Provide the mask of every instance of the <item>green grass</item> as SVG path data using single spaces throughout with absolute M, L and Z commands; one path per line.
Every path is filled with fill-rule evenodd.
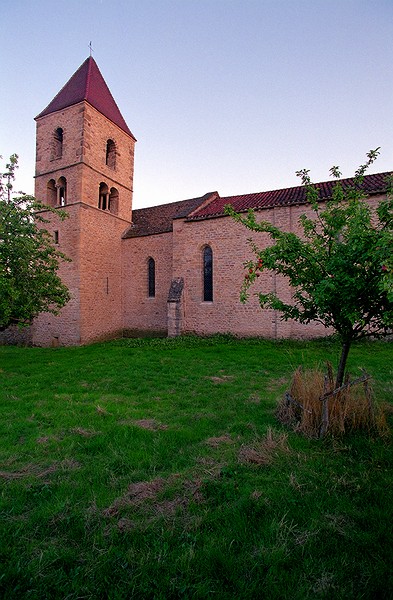
M 237 340 L 223 336 L 209 339 L 187 338 L 172 340 L 125 340 L 79 348 L 48 349 L 0 347 L 0 517 L 0 594 L 1 598 L 128 599 L 289 599 L 318 598 L 389 599 L 393 596 L 392 557 L 393 492 L 391 440 L 359 434 L 337 440 L 312 441 L 286 431 L 274 418 L 275 407 L 299 363 L 311 368 L 328 360 L 337 363 L 338 347 L 330 340 L 308 343 Z M 382 342 L 354 346 L 348 364 L 354 376 L 362 366 L 373 375 L 376 395 L 381 402 L 392 403 L 392 345 Z

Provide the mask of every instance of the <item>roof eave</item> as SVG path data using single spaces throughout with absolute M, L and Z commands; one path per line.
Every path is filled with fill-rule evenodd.
M 41 113 L 34 118 L 36 122 L 50 114 L 58 113 L 78 105 L 79 104 L 85 103 L 98 112 L 102 114 L 97 108 L 86 99 L 83 99 L 56 110 L 45 112 L 46 109 Z M 108 117 L 104 115 L 106 119 L 125 133 L 130 137 L 136 142 L 137 138 L 133 134 L 129 128 L 125 129 Z

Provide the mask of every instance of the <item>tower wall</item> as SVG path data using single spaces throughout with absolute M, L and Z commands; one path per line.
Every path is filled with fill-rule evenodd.
M 64 177 L 66 181 L 66 203 L 70 204 L 81 201 L 95 207 L 99 207 L 99 191 L 101 183 L 105 183 L 109 191 L 114 188 L 118 191 L 117 216 L 131 222 L 132 206 L 132 196 L 135 140 L 91 106 L 84 102 L 37 119 L 36 170 L 35 197 L 45 203 L 51 204 L 48 194 L 48 181 L 53 180 L 57 183 L 60 177 Z M 115 148 L 115 155 L 113 167 L 106 164 L 106 151 L 108 140 L 113 140 Z M 62 129 L 63 135 L 61 157 L 55 155 L 55 134 L 58 129 Z
M 33 344 L 40 346 L 77 345 L 120 336 L 123 328 L 123 316 L 122 293 L 123 279 L 121 253 L 121 236 L 129 223 L 106 212 L 82 203 L 77 203 L 63 208 L 68 216 L 63 222 L 51 213 L 42 213 L 50 221 L 45 226 L 54 237 L 57 230 L 58 242 L 58 249 L 71 259 L 71 262 L 62 262 L 58 274 L 69 290 L 71 299 L 57 316 L 44 312 L 36 318 L 33 327 Z
M 62 221 L 54 214 L 46 212 L 41 213 L 49 222 L 45 224 L 45 228 L 51 233 L 54 240 L 56 230 L 58 239 L 58 249 L 69 258 L 72 262 L 61 262 L 58 274 L 69 290 L 71 298 L 58 316 L 48 313 L 41 313 L 34 321 L 32 328 L 32 341 L 34 345 L 41 346 L 76 345 L 81 343 L 81 329 L 80 324 L 81 314 L 80 291 L 81 284 L 80 275 L 80 255 L 81 223 L 79 205 L 75 204 L 63 208 L 68 216 Z
M 35 195 L 40 201 L 53 207 L 59 207 L 67 213 L 67 218 L 61 222 L 59 216 L 47 211 L 42 214 L 50 221 L 44 225 L 53 236 L 59 248 L 71 261 L 60 264 L 59 275 L 70 291 L 71 299 L 57 316 L 46 313 L 38 316 L 35 320 L 32 328 L 34 344 L 43 346 L 54 345 L 74 345 L 112 337 L 120 334 L 123 326 L 122 297 L 122 234 L 130 224 L 132 212 L 132 194 L 135 139 L 89 103 L 84 100 L 62 109 L 49 112 L 44 111 L 37 119 L 36 168 Z
M 134 161 L 134 152 L 135 140 L 127 134 L 92 107 L 86 103 L 85 107 L 83 125 L 83 162 L 85 166 L 83 173 L 81 195 L 81 201 L 98 208 L 99 185 L 102 181 L 110 188 L 115 187 L 119 193 L 119 209 L 116 216 L 131 222 Z M 113 168 L 106 164 L 106 149 L 108 140 L 112 140 L 115 145 L 115 164 Z
M 123 325 L 122 302 L 122 288 L 123 284 L 121 250 L 121 236 L 129 223 L 109 213 L 82 203 L 80 211 L 81 229 L 83 233 L 80 240 L 80 287 L 81 309 L 80 315 L 81 343 L 121 336 Z
M 69 204 L 77 201 L 81 198 L 83 142 L 84 112 L 82 103 L 37 119 L 36 128 L 36 161 L 35 184 L 35 197 L 43 203 L 50 203 L 47 188 L 48 182 L 53 179 L 57 182 L 60 177 L 65 177 L 67 184 L 67 203 Z M 59 157 L 55 150 L 55 131 L 60 128 L 63 132 L 62 153 Z

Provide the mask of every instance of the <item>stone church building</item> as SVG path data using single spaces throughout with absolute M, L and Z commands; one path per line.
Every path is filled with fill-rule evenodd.
M 299 215 L 309 211 L 303 186 L 222 198 L 217 191 L 206 193 L 200 197 L 138 210 L 132 210 L 135 138 L 125 121 L 93 58 L 89 57 L 36 119 L 37 128 L 35 197 L 53 207 L 61 206 L 70 216 L 63 221 L 51 216 L 48 228 L 60 250 L 73 260 L 60 266 L 60 275 L 71 292 L 71 299 L 58 316 L 41 314 L 30 329 L 30 341 L 36 345 L 73 345 L 146 332 L 172 336 L 190 332 L 203 335 L 226 331 L 239 336 L 290 337 L 313 337 L 326 334 L 326 330 L 317 322 L 306 325 L 280 319 L 280 315 L 271 310 L 261 310 L 255 296 L 243 305 L 239 298 L 244 272 L 243 263 L 253 257 L 248 241 L 251 233 L 223 213 L 225 205 L 231 203 L 238 212 L 253 208 L 260 217 L 288 230 L 297 231 Z M 258 281 L 261 291 L 277 291 L 288 300 L 292 294 L 285 281 L 269 273 L 263 273 Z M 385 191 L 385 173 L 365 176 L 365 187 L 372 203 L 380 201 Z M 319 183 L 322 198 L 329 199 L 334 182 Z M 261 233 L 252 236 L 261 247 L 268 242 Z

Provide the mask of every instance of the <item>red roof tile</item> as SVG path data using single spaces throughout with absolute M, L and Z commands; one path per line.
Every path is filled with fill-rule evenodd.
M 173 220 L 179 218 L 185 218 L 208 199 L 213 194 L 209 193 L 201 197 L 176 202 L 142 209 L 133 210 L 132 215 L 132 224 L 129 228 L 123 235 L 123 239 L 138 237 L 168 232 L 173 231 Z
M 258 210 L 280 206 L 284 206 L 296 204 L 301 204 L 306 202 L 306 190 L 304 186 L 296 186 L 298 187 L 288 188 L 264 192 L 225 197 L 218 196 L 209 203 L 196 210 L 189 217 L 189 219 L 202 219 L 221 216 L 225 215 L 224 208 L 227 204 L 231 204 L 237 213 L 251 209 Z M 364 176 L 363 187 L 366 194 L 371 195 L 386 192 L 386 176 L 392 174 L 386 172 Z M 326 200 L 332 197 L 333 188 L 336 182 L 334 180 L 315 184 L 319 189 L 319 196 L 321 200 Z M 350 187 L 354 182 L 353 178 L 340 180 L 344 188 Z
M 298 186 L 292 188 L 288 188 L 264 192 L 225 197 L 221 198 L 217 192 L 208 193 L 201 197 L 137 210 L 133 210 L 133 223 L 122 237 L 126 239 L 173 231 L 173 219 L 184 218 L 190 221 L 225 216 L 224 208 L 227 204 L 231 204 L 237 212 L 243 212 L 250 209 L 259 210 L 267 208 L 307 203 L 305 186 Z M 386 178 L 393 173 L 387 172 L 364 176 L 363 189 L 369 195 L 374 195 L 386 192 L 387 187 Z M 327 200 L 332 197 L 332 191 L 336 181 L 329 181 L 315 184 L 319 189 L 319 196 L 321 200 Z M 353 178 L 340 180 L 345 189 L 354 184 Z
M 96 63 L 92 57 L 88 57 L 45 109 L 36 117 L 37 119 L 44 116 L 76 104 L 83 101 L 87 101 L 102 114 L 128 134 L 135 139 L 127 125 Z

